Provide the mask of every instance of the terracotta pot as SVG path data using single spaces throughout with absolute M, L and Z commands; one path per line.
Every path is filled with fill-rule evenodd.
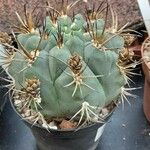
M 143 107 L 145 115 L 148 121 L 150 122 L 150 69 L 146 61 L 144 59 L 142 66 L 145 76 L 144 92 L 144 102 Z M 149 41 L 150 43 L 150 37 L 148 37 L 144 42 L 141 49 L 142 58 L 144 58 L 144 50 L 146 45 L 145 43 Z
M 129 49 L 134 52 L 134 54 L 135 58 L 140 59 L 141 57 L 141 44 L 139 43 L 137 44 L 136 44 L 130 47 Z

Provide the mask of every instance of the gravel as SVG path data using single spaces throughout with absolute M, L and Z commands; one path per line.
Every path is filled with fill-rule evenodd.
M 138 6 L 137 2 L 134 0 L 113 0 L 113 3 L 111 0 L 110 2 L 113 6 L 114 10 L 117 12 L 119 19 L 120 26 L 122 26 L 128 22 L 129 22 L 130 27 L 137 27 L 143 25 L 142 19 Z M 24 12 L 23 10 L 23 6 L 26 2 L 27 4 L 27 0 L 0 0 L 0 17 L 1 15 L 0 22 L 0 29 L 9 33 L 10 31 L 11 24 L 16 24 L 16 20 L 17 20 L 15 13 L 16 10 L 21 16 L 22 16 Z M 38 4 L 40 4 L 42 6 L 44 5 L 46 0 L 31 0 L 33 1 L 28 1 L 30 7 L 34 6 L 34 7 Z M 83 2 L 81 2 L 77 4 L 75 8 L 75 12 L 79 11 L 84 9 L 84 5 L 80 4 Z M 98 3 L 102 0 L 89 0 L 90 2 L 94 1 L 96 2 L 96 6 L 98 6 Z M 56 4 L 55 0 L 49 0 L 49 1 L 52 5 L 56 5 Z M 61 0 L 57 0 L 59 4 L 61 1 Z

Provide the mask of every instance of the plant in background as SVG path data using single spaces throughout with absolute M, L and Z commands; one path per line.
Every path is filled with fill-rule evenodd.
M 141 49 L 141 55 L 143 60 L 142 67 L 145 77 L 144 89 L 143 104 L 143 110 L 148 121 L 150 122 L 150 93 L 149 95 L 150 87 L 150 18 L 147 12 L 150 11 L 150 7 L 149 2 L 148 0 L 142 1 L 143 0 L 138 0 L 139 7 L 141 12 L 141 14 L 143 18 L 144 23 L 147 30 L 148 36 L 146 39 L 144 39 Z
M 125 46 L 132 42 L 132 38 L 126 38 L 131 35 L 126 33 L 125 26 L 119 29 L 118 28 L 118 22 L 116 13 L 110 8 L 113 22 L 111 26 L 107 28 L 109 5 L 103 2 L 97 8 L 94 4 L 90 9 L 86 1 L 86 8 L 85 15 L 73 13 L 72 17 L 68 16 L 72 7 L 79 1 L 69 4 L 62 1 L 60 12 L 54 8 L 48 3 L 46 7 L 47 13 L 44 23 L 43 28 L 37 28 L 33 21 L 32 14 L 25 10 L 25 19 L 22 19 L 18 13 L 16 13 L 21 25 L 19 28 L 20 33 L 16 36 L 14 36 L 19 48 L 13 47 L 9 42 L 3 43 L 0 46 L 1 64 L 8 74 L 10 76 L 6 80 L 10 82 L 9 86 L 11 91 L 11 95 L 14 100 L 14 104 L 23 118 L 29 120 L 34 124 L 37 123 L 47 128 L 57 128 L 54 121 L 63 120 L 67 120 L 67 122 L 73 122 L 76 127 L 87 124 L 98 122 L 104 122 L 105 118 L 111 111 L 117 102 L 120 95 L 122 102 L 127 99 L 125 97 L 132 94 L 127 92 L 133 88 L 125 88 L 125 85 L 130 83 L 133 67 L 137 64 L 132 60 L 133 54 Z M 63 127 L 62 123 L 59 127 Z

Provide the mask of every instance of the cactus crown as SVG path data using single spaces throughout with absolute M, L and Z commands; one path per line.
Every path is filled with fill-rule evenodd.
M 121 32 L 123 30 L 117 30 L 115 23 L 113 22 L 111 27 L 107 29 L 107 20 L 109 5 L 102 2 L 98 8 L 94 5 L 90 10 L 86 2 L 86 7 L 85 16 L 81 14 L 73 14 L 73 18 L 68 16 L 70 9 L 78 2 L 65 4 L 62 0 L 61 12 L 52 7 L 48 2 L 46 7 L 47 11 L 47 15 L 44 22 L 44 28 L 36 28 L 30 13 L 26 16 L 26 20 L 24 20 L 17 14 L 22 26 L 20 28 L 21 33 L 15 38 L 18 44 L 18 49 L 15 48 L 4 42 L 0 45 L 3 68 L 9 73 L 11 86 L 13 85 L 13 97 L 17 100 L 23 102 L 21 106 L 19 102 L 16 104 L 18 111 L 22 112 L 25 108 L 32 111 L 35 116 L 40 113 L 39 118 L 42 116 L 50 118 L 59 118 L 63 117 L 68 118 L 76 118 L 78 115 L 80 118 L 79 125 L 83 119 L 89 122 L 97 122 L 100 120 L 99 115 L 101 109 L 110 104 L 117 101 L 119 96 L 123 91 L 125 84 L 127 84 L 129 79 L 127 75 L 130 74 L 129 66 L 131 67 L 128 60 L 132 57 L 128 51 L 124 46 L 125 41 Z M 8 54 L 7 49 L 13 49 L 13 54 Z M 105 11 L 105 19 L 103 18 L 101 13 Z M 111 10 L 111 11 L 114 16 L 115 12 Z

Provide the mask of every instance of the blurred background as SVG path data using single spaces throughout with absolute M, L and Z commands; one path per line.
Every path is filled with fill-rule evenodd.
M 46 2 L 46 0 L 30 0 L 32 1 L 26 0 L 0 0 L 0 29 L 9 33 L 10 31 L 8 27 L 12 26 L 10 25 L 12 24 L 16 24 L 16 20 L 17 20 L 15 13 L 16 11 L 22 16 L 24 12 L 24 4 L 28 3 L 28 7 L 32 7 L 31 8 L 39 6 L 44 6 Z M 144 25 L 142 21 L 142 18 L 139 10 L 137 1 L 135 0 L 113 0 L 109 2 L 111 3 L 113 7 L 116 12 L 117 12 L 119 20 L 119 25 L 122 26 L 129 22 L 129 27 L 135 29 L 137 29 Z M 84 0 L 82 0 L 74 7 L 75 12 L 79 11 L 84 10 L 84 5 L 82 5 L 83 1 Z M 57 5 L 56 4 L 56 0 L 49 0 L 50 4 L 53 6 Z M 100 0 L 89 0 L 89 2 L 95 2 L 97 7 Z M 58 3 L 62 2 L 60 1 L 62 0 L 57 0 Z M 70 2 L 73 1 L 75 0 L 70 0 Z M 40 10 L 42 9 L 40 8 L 39 8 Z

